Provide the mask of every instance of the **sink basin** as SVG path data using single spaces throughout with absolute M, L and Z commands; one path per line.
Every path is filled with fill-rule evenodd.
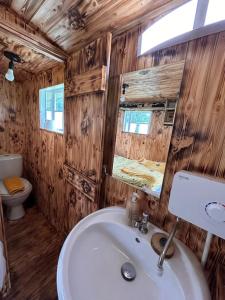
M 175 253 L 172 258 L 165 260 L 162 272 L 157 267 L 158 256 L 153 250 L 150 243 L 152 235 L 157 232 L 162 232 L 159 228 L 149 223 L 149 233 L 146 235 L 141 234 L 138 230 L 127 226 L 126 212 L 124 208 L 113 207 L 100 210 L 88 216 L 76 225 L 67 237 L 60 254 L 57 270 L 57 288 L 59 300 L 124 300 L 175 299 L 206 300 L 210 299 L 209 290 L 200 264 L 192 252 L 182 243 L 174 238 L 175 248 Z M 121 266 L 127 262 L 131 263 L 136 272 L 136 278 L 131 281 L 125 280 L 121 273 Z

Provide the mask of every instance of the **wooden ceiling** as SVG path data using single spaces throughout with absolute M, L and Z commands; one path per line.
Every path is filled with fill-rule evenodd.
M 6 49 L 7 48 L 21 55 L 24 63 L 16 67 L 26 71 L 35 73 L 48 68 L 55 64 L 55 60 L 63 61 L 68 54 L 83 46 L 89 42 L 94 38 L 98 37 L 104 32 L 108 31 L 117 34 L 138 24 L 143 23 L 150 22 L 165 14 L 189 0 L 0 0 L 0 49 Z
M 143 17 L 152 19 L 170 10 L 187 1 L 181 0 L 95 0 L 10 0 L 3 2 L 8 2 L 9 6 L 26 20 L 33 23 L 53 41 L 59 46 L 65 50 L 70 52 L 79 47 L 97 35 L 101 34 L 102 31 L 114 31 L 134 22 L 139 23 Z
M 56 65 L 58 63 L 54 60 L 49 58 L 44 55 L 34 51 L 16 42 L 11 38 L 1 33 L 0 36 L 0 73 L 5 74 L 8 68 L 9 61 L 3 54 L 5 50 L 8 50 L 18 54 L 22 59 L 22 64 L 15 64 L 15 76 L 18 81 L 23 81 L 29 78 L 31 73 L 35 74 L 43 70 L 46 70 Z

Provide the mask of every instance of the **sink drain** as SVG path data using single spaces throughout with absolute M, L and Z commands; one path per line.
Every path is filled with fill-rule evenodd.
M 123 278 L 127 281 L 133 281 L 136 277 L 136 271 L 134 267 L 131 263 L 127 262 L 123 264 L 121 268 L 121 273 Z

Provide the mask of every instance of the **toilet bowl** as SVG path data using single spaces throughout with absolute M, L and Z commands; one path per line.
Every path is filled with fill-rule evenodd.
M 29 182 L 29 181 L 23 178 L 21 178 L 23 182 L 25 187 L 24 191 L 19 192 L 13 195 L 10 195 L 5 187 L 3 182 L 1 180 L 0 183 L 0 195 L 2 199 L 3 204 L 6 205 L 7 209 L 7 218 L 10 220 L 15 220 L 19 219 L 24 216 L 25 212 L 23 205 L 24 201 L 27 199 L 30 194 L 32 190 L 32 186 Z
M 7 216 L 9 220 L 16 220 L 24 216 L 25 212 L 23 205 L 24 201 L 28 198 L 32 190 L 32 186 L 29 181 L 21 177 L 23 168 L 23 157 L 19 154 L 6 154 L 4 155 L 0 155 L 0 196 L 2 199 L 3 204 L 7 207 Z M 13 194 L 9 194 L 3 182 L 3 178 L 11 177 L 16 175 L 22 179 L 24 186 L 24 190 L 20 192 Z

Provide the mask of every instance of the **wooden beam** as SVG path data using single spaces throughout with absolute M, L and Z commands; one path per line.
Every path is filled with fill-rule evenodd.
M 66 81 L 65 84 L 65 97 L 77 96 L 78 95 L 91 93 L 96 92 L 105 91 L 106 87 L 106 66 L 102 66 L 102 67 L 88 71 L 82 74 L 74 76 L 72 79 Z
M 28 20 L 28 22 L 32 20 L 32 19 L 43 5 L 45 4 L 46 0 L 42 0 L 38 1 L 34 0 L 29 1 L 31 2 L 26 2 L 24 5 L 24 11 L 23 15 L 26 20 L 27 22 Z M 29 3 L 28 4 L 28 5 L 25 4 Z
M 0 32 L 9 36 L 14 40 L 27 47 L 33 50 L 59 62 L 63 62 L 67 59 L 68 55 L 60 48 L 49 41 L 37 30 L 29 24 L 27 24 L 18 16 L 14 14 L 8 9 L 0 5 Z

